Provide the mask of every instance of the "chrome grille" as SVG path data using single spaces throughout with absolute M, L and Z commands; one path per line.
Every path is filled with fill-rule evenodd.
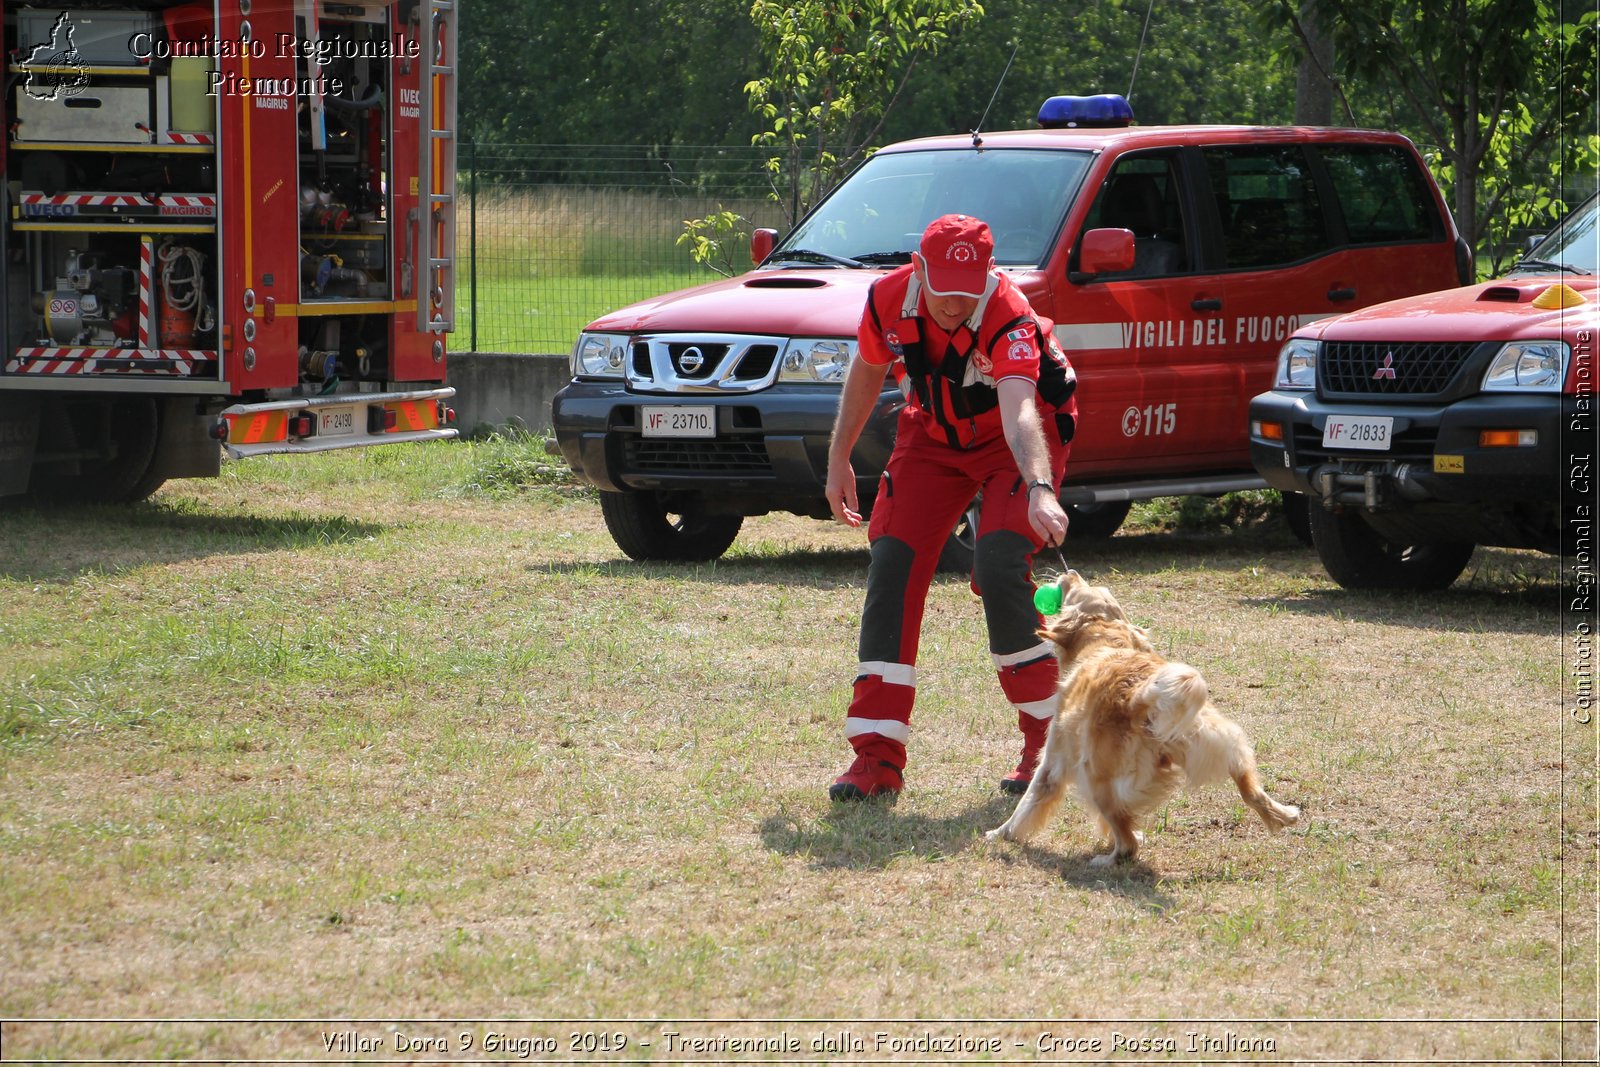
M 675 335 L 638 336 L 632 343 L 627 364 L 627 379 L 630 390 L 649 393 L 750 393 L 769 387 L 777 378 L 780 354 L 786 341 L 782 338 L 735 335 Z

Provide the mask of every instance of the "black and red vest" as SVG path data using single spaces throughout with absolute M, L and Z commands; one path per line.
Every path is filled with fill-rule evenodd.
M 999 406 L 995 381 L 989 374 L 996 348 L 1003 342 L 1014 340 L 1017 332 L 1031 327 L 1040 355 L 1036 392 L 1042 420 L 1054 427 L 1062 445 L 1071 442 L 1075 430 L 1077 378 L 1069 360 L 1053 336 L 1053 322 L 1035 314 L 1024 314 L 986 328 L 982 325 L 987 306 L 997 287 L 998 277 L 992 274 L 989 286 L 971 316 L 952 333 L 946 351 L 936 360 L 929 351 L 920 311 L 920 284 L 914 272 L 910 277 L 897 321 L 885 325 L 878 309 L 874 282 L 867 301 L 874 324 L 903 368 L 900 386 L 943 430 L 952 449 L 971 449 L 978 437 L 977 418 Z

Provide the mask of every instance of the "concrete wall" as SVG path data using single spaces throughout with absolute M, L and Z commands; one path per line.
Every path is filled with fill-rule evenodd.
M 553 395 L 571 379 L 568 355 L 450 352 L 448 359 L 448 383 L 458 391 L 451 404 L 457 413 L 456 425 L 465 436 L 486 425 L 499 430 L 509 424 L 519 424 L 534 434 L 548 432 L 551 426 L 550 409 Z

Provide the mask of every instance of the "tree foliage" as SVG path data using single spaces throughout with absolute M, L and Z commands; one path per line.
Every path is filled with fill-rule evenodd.
M 1458 224 L 1469 244 L 1491 254 L 1492 268 L 1498 269 L 1512 229 L 1543 224 L 1562 206 L 1563 175 L 1593 172 L 1596 150 L 1596 12 L 1567 10 L 1547 0 L 1317 0 L 1324 25 L 1332 27 L 1340 94 L 1352 123 L 1361 114 L 1378 117 L 1378 123 L 1408 131 L 1433 153 L 1434 171 L 1449 195 Z M 1274 12 L 1283 24 L 1297 26 L 1298 0 L 1279 0 Z
M 876 145 L 927 134 L 1032 126 L 1039 102 L 1059 93 L 1130 92 L 1140 122 L 1286 123 L 1294 120 L 1296 67 L 1305 51 L 1300 13 L 1313 7 L 1334 48 L 1335 121 L 1401 130 L 1419 144 L 1444 185 L 1463 231 L 1484 253 L 1503 254 L 1513 233 L 1543 227 L 1593 180 L 1596 157 L 1596 23 L 1594 0 L 1274 0 L 1109 0 L 890 0 L 593 0 L 581 5 L 532 0 L 475 1 L 463 6 L 462 127 L 468 140 L 640 146 L 643 158 L 672 160 L 679 176 L 695 162 L 675 155 L 683 146 L 771 146 L 769 179 L 790 212 L 800 209 Z
M 766 72 L 743 88 L 763 127 L 752 141 L 780 150 L 769 162 L 770 173 L 787 177 L 787 198 L 791 221 L 797 219 L 809 201 L 827 190 L 872 146 L 921 58 L 936 55 L 952 36 L 981 17 L 984 9 L 974 0 L 854 0 L 753 0 L 750 10 Z

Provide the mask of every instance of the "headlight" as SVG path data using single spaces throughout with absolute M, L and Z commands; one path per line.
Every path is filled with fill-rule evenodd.
M 854 340 L 822 339 L 794 339 L 788 342 L 781 357 L 780 380 L 795 381 L 841 382 L 850 363 L 855 356 L 857 346 Z
M 1521 391 L 1544 393 L 1559 393 L 1565 381 L 1569 350 L 1564 342 L 1554 341 L 1511 342 L 1502 347 L 1491 363 L 1483 379 L 1482 390 L 1486 392 Z
M 575 344 L 572 357 L 572 373 L 577 376 L 622 377 L 626 363 L 629 339 L 626 335 L 582 333 Z
M 1315 370 L 1318 341 L 1305 338 L 1291 338 L 1280 351 L 1274 385 L 1274 389 L 1307 390 L 1315 387 Z

